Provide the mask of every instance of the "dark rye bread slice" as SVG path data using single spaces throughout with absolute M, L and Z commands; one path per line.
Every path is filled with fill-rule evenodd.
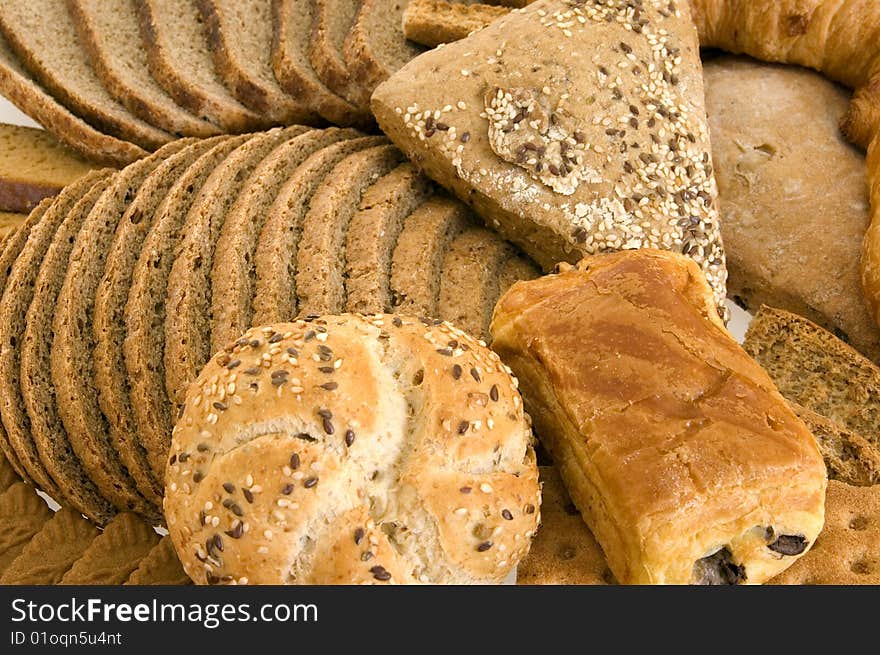
M 134 114 L 149 123 L 177 136 L 209 137 L 220 133 L 216 126 L 191 114 L 175 103 L 150 74 L 139 29 L 133 0 L 120 0 L 109 6 L 106 0 L 68 0 L 67 4 L 81 43 L 87 54 L 90 64 L 107 91 Z
M 254 262 L 257 243 L 268 211 L 283 184 L 301 163 L 316 151 L 357 134 L 352 130 L 330 129 L 305 132 L 277 146 L 255 169 L 242 188 L 237 199 L 229 211 L 218 239 L 211 276 L 212 298 L 211 342 L 213 351 L 218 350 L 217 344 L 228 344 L 236 339 L 251 326 L 256 277 Z
M 366 314 L 388 312 L 391 308 L 391 295 L 390 277 L 392 256 L 405 218 L 427 199 L 433 190 L 430 181 L 409 163 L 404 163 L 383 177 L 366 191 L 355 214 L 351 220 L 345 246 L 346 260 L 345 288 L 346 292 L 346 311 Z
M 46 503 L 41 499 L 32 485 L 20 482 L 13 485 L 0 495 L 0 576 L 4 573 L 24 549 L 33 537 L 52 516 L 52 512 Z
M 177 555 L 170 537 L 165 535 L 140 562 L 124 584 L 129 585 L 171 585 L 178 586 L 193 584 L 184 571 Z
M 27 543 L 19 554 L 0 577 L 0 585 L 53 585 L 58 583 L 64 575 L 82 555 L 101 532 L 77 511 L 64 506 L 55 513 Z
M 230 91 L 241 103 L 278 124 L 313 123 L 316 118 L 315 111 L 282 90 L 275 78 L 271 66 L 271 56 L 272 22 L 270 0 L 195 0 L 207 29 L 210 47 L 217 72 Z
M 802 421 L 807 425 L 817 442 L 826 465 L 829 479 L 834 479 L 856 486 L 870 486 L 880 483 L 880 450 L 871 445 L 867 440 L 853 432 L 842 428 L 831 420 L 796 403 L 790 402 L 791 407 Z
M 191 0 L 134 0 L 138 16 L 138 21 L 149 68 L 153 77 L 177 103 L 199 117 L 218 125 L 224 132 L 237 133 L 268 127 L 272 122 L 245 107 L 232 96 L 217 76 L 210 52 L 206 33 L 197 8 Z
M 373 90 L 425 49 L 404 37 L 402 24 L 403 14 L 409 0 L 363 0 L 355 21 L 345 41 L 343 51 L 345 61 L 353 81 L 351 91 L 354 101 L 360 106 L 368 106 Z
M 393 254 L 391 272 L 392 310 L 397 313 L 408 314 L 423 317 L 438 317 L 439 311 L 440 279 L 445 255 L 452 240 L 463 230 L 470 225 L 470 211 L 461 203 L 443 196 L 435 196 L 406 218 Z
M 0 28 L 14 52 L 39 82 L 66 106 L 101 131 L 132 142 L 150 151 L 173 139 L 172 135 L 143 121 L 132 114 L 108 93 L 89 64 L 87 55 L 80 43 L 65 3 L 57 0 L 5 0 L 0 15 Z
M 341 141 L 318 151 L 301 164 L 280 189 L 275 201 L 269 209 L 259 240 L 255 257 L 256 273 L 256 284 L 253 302 L 253 321 L 256 326 L 289 320 L 297 314 L 296 275 L 296 263 L 304 217 L 308 211 L 313 194 L 328 173 L 344 158 L 361 150 L 387 143 L 384 137 L 370 136 Z
M 128 513 L 120 513 L 110 522 L 99 536 L 95 538 L 82 555 L 62 578 L 59 584 L 66 585 L 116 585 L 125 582 L 143 559 L 159 541 L 159 537 L 153 529 L 134 514 Z
M 185 211 L 199 183 L 197 171 L 211 170 L 241 138 L 235 139 L 230 146 L 226 137 L 218 137 L 196 143 L 163 162 L 146 181 L 121 220 L 111 243 L 102 277 L 96 290 L 92 324 L 94 343 L 94 384 L 100 409 L 106 418 L 110 441 L 144 497 L 161 507 L 162 481 L 155 477 L 147 461 L 145 451 L 137 439 L 130 403 L 122 347 L 125 332 L 124 311 L 132 282 L 133 271 L 148 231 L 164 211 Z
M 218 242 L 212 270 L 212 315 L 211 335 L 212 351 L 220 344 L 227 344 L 240 336 L 251 324 L 256 273 L 254 263 L 257 244 L 267 214 L 283 185 L 303 162 L 318 150 L 358 134 L 354 131 L 331 128 L 326 130 L 315 130 L 300 135 L 278 146 L 259 164 L 243 187 L 238 198 L 227 215 Z
M 801 316 L 763 305 L 753 319 L 746 334 L 743 347 L 769 374 L 783 396 L 825 417 L 863 437 L 875 447 L 880 448 L 880 368 L 829 332 Z
M 240 193 L 255 168 L 279 144 L 306 131 L 304 127 L 292 127 L 257 135 L 237 149 L 213 172 L 198 195 L 186 219 L 177 253 L 167 283 L 167 310 L 164 329 L 165 388 L 169 398 L 176 406 L 182 402 L 187 388 L 210 357 L 212 292 L 211 278 L 217 244 L 230 211 L 237 201 Z
M 504 261 L 510 257 L 513 251 L 511 246 L 494 233 L 479 227 L 473 227 L 466 230 L 454 239 L 444 258 L 441 276 L 439 306 L 439 318 L 449 322 L 477 338 L 485 339 L 499 293 L 499 271 Z
M 372 121 L 372 115 L 367 111 L 357 108 L 346 100 L 329 89 L 320 79 L 309 61 L 308 53 L 313 15 L 312 0 L 272 0 L 272 21 L 273 31 L 271 57 L 272 70 L 280 85 L 289 93 L 314 110 L 329 122 L 339 125 L 359 125 Z
M 59 228 L 84 195 L 96 185 L 106 181 L 111 171 L 92 172 L 65 188 L 49 207 L 39 206 L 5 249 L 4 257 L 7 261 L 3 271 L 6 276 L 0 307 L 0 415 L 4 428 L 4 452 L 23 478 L 30 480 L 61 502 L 67 496 L 43 465 L 31 434 L 27 413 L 21 391 L 21 356 L 23 336 L 26 328 L 26 316 L 34 296 L 36 282 L 42 265 Z M 15 256 L 14 262 L 9 258 Z
M 26 242 L 33 227 L 39 223 L 47 211 L 55 203 L 55 198 L 47 198 L 39 203 L 15 232 L 5 237 L 0 252 L 0 297 L 2 297 L 8 278 L 12 271 L 13 266 Z M 8 466 L 15 472 L 18 477 L 27 478 L 27 473 L 8 441 L 2 421 L 2 410 L 0 410 L 0 449 Z
M 122 239 L 130 248 L 141 245 L 144 230 L 141 226 L 150 224 L 153 214 L 170 186 L 188 166 L 219 137 L 207 140 L 180 139 L 164 147 L 154 155 L 129 166 L 120 172 L 89 214 L 76 239 L 64 283 L 57 302 L 53 324 L 54 338 L 51 356 L 52 379 L 55 386 L 58 411 L 74 451 L 101 492 L 119 511 L 133 511 L 157 523 L 162 521 L 159 498 L 149 498 L 138 491 L 137 481 L 114 447 L 107 420 L 100 409 L 95 381 L 93 316 L 97 291 L 109 261 L 114 266 L 122 264 L 119 251 L 111 253 L 111 246 Z
M 351 76 L 343 54 L 344 43 L 354 23 L 361 4 L 361 0 L 312 0 L 312 24 L 310 32 L 308 55 L 309 61 L 321 80 L 331 91 L 356 105 L 351 87 L 352 83 Z M 358 107 L 367 111 L 368 108 Z
M 138 439 L 146 450 L 148 460 L 157 479 L 164 479 L 165 460 L 172 426 L 172 406 L 166 391 L 165 356 L 166 316 L 178 312 L 177 306 L 169 303 L 169 278 L 177 254 L 183 254 L 181 239 L 183 235 L 190 236 L 193 230 L 190 218 L 202 210 L 201 198 L 209 197 L 221 204 L 224 215 L 254 166 L 278 143 L 307 128 L 294 127 L 262 134 L 248 140 L 220 165 L 203 185 L 188 211 L 164 211 L 154 223 L 146 239 L 134 271 L 125 311 L 126 332 L 123 343 L 123 351 Z M 220 180 L 230 160 L 242 162 L 237 154 L 243 150 L 254 155 L 231 174 Z M 206 325 L 210 318 L 206 316 L 202 319 Z
M 19 430 L 19 443 L 35 444 L 42 465 L 60 490 L 67 503 L 99 524 L 104 524 L 116 512 L 112 504 L 102 496 L 73 450 L 57 410 L 55 391 L 51 378 L 50 354 L 53 342 L 52 321 L 58 296 L 67 270 L 71 249 L 82 224 L 102 193 L 113 180 L 112 176 L 100 180 L 75 204 L 57 230 L 40 267 L 26 319 L 21 351 L 20 388 L 27 414 Z
M 65 108 L 43 89 L 22 66 L 4 39 L 0 35 L 0 93 L 56 137 L 88 159 L 102 165 L 118 166 L 129 163 L 147 154 L 142 148 L 98 131 Z

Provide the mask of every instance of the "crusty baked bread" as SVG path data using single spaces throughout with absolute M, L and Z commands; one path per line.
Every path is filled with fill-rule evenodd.
M 56 195 L 63 187 L 96 167 L 63 145 L 45 130 L 7 124 L 0 124 L 0 212 L 28 213 L 44 198 Z
M 21 553 L 32 538 L 52 516 L 51 510 L 35 491 L 34 487 L 23 482 L 18 482 L 0 494 L 0 577 Z
M 362 0 L 310 0 L 311 6 L 312 22 L 308 44 L 308 59 L 321 80 L 331 91 L 347 100 L 356 106 L 351 87 L 352 82 L 351 73 L 346 64 L 343 53 L 344 42 L 355 20 Z
M 0 36 L 0 92 L 17 107 L 40 124 L 48 131 L 82 155 L 97 164 L 115 166 L 129 163 L 145 155 L 145 151 L 136 145 L 102 133 L 95 129 L 65 108 L 43 89 L 24 68 L 13 53 L 5 39 Z
M 792 313 L 768 307 L 762 307 L 751 322 L 743 344 L 745 349 L 769 374 L 785 397 L 806 407 L 867 439 L 875 447 L 880 449 L 880 368 L 830 333 L 808 320 Z
M 160 540 L 157 533 L 146 523 L 132 513 L 122 513 L 117 515 L 91 543 L 82 555 L 62 578 L 59 584 L 66 585 L 105 585 L 120 584 L 126 581 L 142 560 Z
M 553 466 L 540 466 L 539 470 L 542 488 L 541 523 L 528 554 L 517 566 L 517 585 L 600 585 L 615 584 L 613 575 L 608 567 L 604 554 L 565 489 L 558 471 Z
M 255 328 L 213 358 L 189 390 L 184 411 L 175 428 L 166 479 L 165 511 L 170 533 L 185 570 L 196 583 L 307 584 L 500 582 L 525 553 L 539 521 L 540 492 L 529 427 L 514 381 L 495 354 L 449 324 L 389 315 L 340 315 Z
M 875 361 L 880 361 L 880 330 L 867 309 L 861 287 L 858 254 L 869 220 L 869 205 L 866 191 L 864 155 L 841 138 L 837 123 L 849 101 L 849 93 L 811 71 L 725 56 L 704 62 L 704 77 L 722 229 L 729 272 L 728 295 L 753 313 L 763 304 L 788 310 L 807 317 L 835 333 Z
M 822 527 L 827 473 L 815 440 L 773 386 L 772 380 L 729 335 L 715 310 L 712 294 L 697 266 L 681 254 L 645 249 L 585 258 L 576 268 L 514 286 L 497 304 L 492 325 L 493 347 L 520 379 L 526 404 L 542 443 L 547 446 L 574 500 L 606 554 L 616 579 L 623 583 L 690 583 L 713 584 L 762 583 L 782 571 L 811 546 Z
M 129 585 L 190 585 L 191 581 L 183 570 L 172 543 L 170 537 L 166 536 L 159 541 L 139 563 L 137 568 L 131 574 L 124 584 Z
M 475 3 L 463 3 L 447 0 L 410 0 L 403 13 L 402 26 L 406 38 L 420 44 L 431 47 L 456 41 L 466 37 L 472 32 L 481 29 L 493 21 L 509 13 L 509 7 Z
M 861 263 L 862 271 L 862 285 L 875 321 L 880 325 L 880 131 L 869 147 L 866 161 L 868 181 L 868 190 L 871 206 L 871 221 L 865 236 L 862 247 Z
M 546 269 L 591 253 L 652 246 L 691 255 L 706 272 L 720 309 L 724 302 L 726 274 L 716 206 L 716 194 L 704 106 L 697 36 L 687 3 L 646 3 L 636 12 L 625 3 L 540 0 L 465 38 L 416 58 L 375 90 L 371 105 L 381 128 L 433 178 L 471 205 L 489 226 L 518 245 Z

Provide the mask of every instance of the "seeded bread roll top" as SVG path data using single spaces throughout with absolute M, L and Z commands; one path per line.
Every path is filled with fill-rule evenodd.
M 497 356 L 477 341 L 446 323 L 389 315 L 362 316 L 348 314 L 253 329 L 213 358 L 187 393 L 186 406 L 174 431 L 166 480 L 165 510 L 170 533 L 186 572 L 198 583 L 499 583 L 525 554 L 538 523 L 540 494 L 529 426 L 514 380 Z

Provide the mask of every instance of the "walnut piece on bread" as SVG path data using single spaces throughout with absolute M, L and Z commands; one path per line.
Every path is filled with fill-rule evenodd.
M 539 521 L 540 491 L 530 428 L 514 378 L 493 351 L 448 323 L 402 316 L 349 314 L 317 317 L 253 329 L 213 358 L 190 388 L 172 438 L 164 504 L 169 531 L 186 572 L 196 583 L 307 584 L 409 583 L 499 583 L 526 553 Z

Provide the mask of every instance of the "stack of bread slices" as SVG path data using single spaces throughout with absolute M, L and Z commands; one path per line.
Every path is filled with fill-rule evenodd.
M 0 93 L 58 137 L 93 161 L 115 166 L 127 164 L 179 137 L 208 137 L 223 133 L 242 133 L 278 125 L 331 123 L 347 126 L 363 126 L 373 122 L 368 105 L 373 88 L 422 50 L 405 39 L 400 25 L 404 3 L 397 0 L 131 0 L 9 0 L 0 6 Z

